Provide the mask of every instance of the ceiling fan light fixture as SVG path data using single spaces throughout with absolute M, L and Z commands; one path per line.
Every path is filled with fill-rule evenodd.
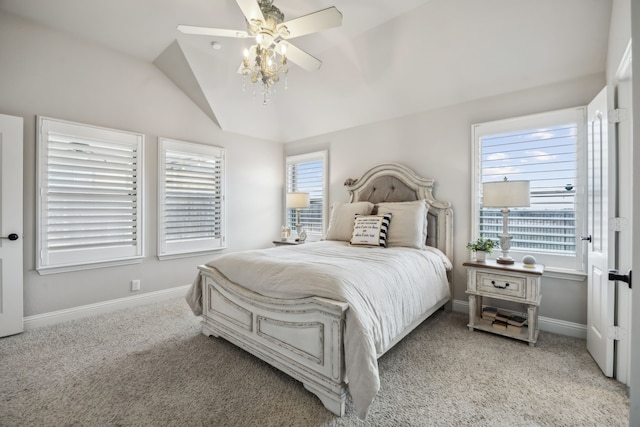
M 288 71 L 287 58 L 282 52 L 277 52 L 276 48 L 263 48 L 260 44 L 256 44 L 249 49 L 245 49 L 241 70 L 243 78 L 243 91 L 246 91 L 246 79 L 249 78 L 254 85 L 253 94 L 256 95 L 256 84 L 261 83 L 263 98 L 263 104 L 266 105 L 271 98 L 274 85 L 280 81 L 280 75 L 285 74 L 285 91 L 287 88 L 287 75 Z M 255 52 L 255 56 L 252 64 L 250 52 Z
M 290 33 L 286 25 L 282 25 L 277 28 L 277 31 L 280 37 L 287 38 L 290 36 Z
M 274 42 L 274 36 L 265 31 L 263 31 L 256 35 L 256 43 L 266 49 L 270 47 Z
M 289 39 L 340 26 L 342 22 L 342 15 L 338 9 L 333 6 L 284 22 L 284 14 L 273 4 L 273 0 L 235 0 L 245 17 L 248 31 L 241 31 L 185 25 L 178 25 L 177 30 L 185 34 L 221 37 L 230 37 L 239 38 L 254 37 L 257 43 L 244 50 L 243 60 L 238 71 L 243 77 L 243 91 L 245 91 L 247 77 L 254 83 L 254 96 L 256 91 L 256 85 L 261 82 L 264 104 L 271 98 L 272 88 L 280 79 L 281 75 L 285 74 L 285 89 L 287 89 L 288 62 L 290 61 L 307 71 L 317 71 L 321 65 L 321 61 L 303 50 L 289 43 Z M 213 49 L 217 46 L 212 44 Z

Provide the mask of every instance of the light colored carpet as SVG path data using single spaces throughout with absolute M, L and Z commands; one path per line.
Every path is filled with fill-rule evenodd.
M 629 412 L 625 386 L 603 376 L 586 351 L 584 341 L 542 332 L 537 346 L 533 349 L 524 343 L 486 333 L 468 331 L 463 313 L 438 312 L 379 360 L 381 388 L 366 421 L 358 420 L 349 399 L 346 416 L 339 418 L 329 413 L 315 396 L 305 390 L 301 384 L 223 340 L 205 337 L 199 333 L 199 319 L 194 316 L 181 298 L 169 301 L 33 330 L 0 340 L 0 426 L 627 426 Z

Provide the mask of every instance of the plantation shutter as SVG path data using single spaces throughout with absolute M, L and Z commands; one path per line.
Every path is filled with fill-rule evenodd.
M 310 197 L 310 208 L 305 208 L 300 210 L 300 221 L 305 231 L 310 235 L 322 235 L 324 231 L 325 193 L 326 171 L 326 152 L 322 151 L 298 156 L 292 156 L 287 158 L 287 192 L 302 192 L 309 193 Z M 287 209 L 287 224 L 295 234 L 297 218 L 297 209 Z
M 222 248 L 224 243 L 223 228 L 223 211 L 224 195 L 223 188 L 224 152 L 222 148 L 161 139 L 161 161 L 162 169 L 159 201 L 161 214 L 160 227 L 160 256 L 183 253 L 205 251 Z
M 506 177 L 509 181 L 520 180 L 530 181 L 530 207 L 511 209 L 509 216 L 509 233 L 512 237 L 512 248 L 567 255 L 574 255 L 576 251 L 576 214 L 577 164 L 577 123 L 573 122 L 557 126 L 490 135 L 481 137 L 481 182 L 501 181 Z M 500 209 L 480 208 L 480 236 L 497 240 L 502 231 L 502 214 Z
M 141 154 L 143 135 L 41 118 L 40 126 L 39 163 L 40 186 L 39 233 L 39 243 L 40 255 L 38 265 L 41 269 L 97 263 L 136 258 L 142 256 L 141 221 L 141 195 L 142 169 Z

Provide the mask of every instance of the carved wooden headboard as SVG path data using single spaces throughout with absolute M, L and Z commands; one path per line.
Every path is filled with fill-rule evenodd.
M 453 211 L 449 202 L 443 202 L 435 199 L 432 193 L 435 180 L 423 178 L 410 169 L 402 165 L 390 163 L 377 166 L 364 173 L 360 179 L 347 179 L 344 184 L 350 196 L 350 202 L 367 201 L 372 203 L 389 202 L 399 202 L 426 199 L 430 205 L 427 216 L 428 224 L 427 245 L 436 247 L 446 254 L 449 259 L 453 261 Z

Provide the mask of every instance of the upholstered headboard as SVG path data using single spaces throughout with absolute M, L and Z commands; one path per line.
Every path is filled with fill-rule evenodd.
M 450 203 L 437 200 L 433 197 L 432 192 L 435 180 L 422 178 L 410 169 L 402 165 L 390 163 L 377 166 L 364 173 L 360 179 L 347 179 L 344 184 L 350 196 L 350 202 L 367 201 L 372 203 L 389 202 L 399 202 L 426 199 L 430 205 L 427 216 L 428 222 L 427 245 L 436 247 L 446 254 L 449 259 L 453 260 L 452 227 L 452 219 L 453 213 Z

